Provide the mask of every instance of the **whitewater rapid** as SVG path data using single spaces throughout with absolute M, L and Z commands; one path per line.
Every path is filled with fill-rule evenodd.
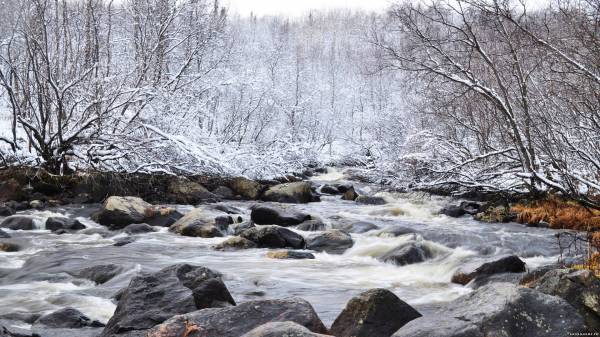
M 356 244 L 342 255 L 315 253 L 315 260 L 276 260 L 265 257 L 267 249 L 254 249 L 230 252 L 215 251 L 210 248 L 228 238 L 192 238 L 175 235 L 164 228 L 157 228 L 157 232 L 137 235 L 136 241 L 121 248 L 112 245 L 127 234 L 115 232 L 108 233 L 88 217 L 98 206 L 70 205 L 49 210 L 27 212 L 37 217 L 38 229 L 31 231 L 8 231 L 24 249 L 13 253 L 0 252 L 0 316 L 15 313 L 42 314 L 65 307 L 74 307 L 93 319 L 105 322 L 110 318 L 116 306 L 112 296 L 127 285 L 132 276 L 141 271 L 155 271 L 169 265 L 182 262 L 206 266 L 222 273 L 226 284 L 237 303 L 249 300 L 298 296 L 309 301 L 326 324 L 331 323 L 351 297 L 369 288 L 387 288 L 423 313 L 430 312 L 442 304 L 472 291 L 469 287 L 450 283 L 451 276 L 459 268 L 492 260 L 511 254 L 520 256 L 530 269 L 557 261 L 559 252 L 553 230 L 527 227 L 517 224 L 489 224 L 477 222 L 468 217 L 451 218 L 438 214 L 439 210 L 453 200 L 421 193 L 398 193 L 378 192 L 379 186 L 353 183 L 361 192 L 383 197 L 388 203 L 384 205 L 363 205 L 341 200 L 339 196 L 323 196 L 321 202 L 293 206 L 320 218 L 330 227 L 341 222 L 365 221 L 377 225 L 379 229 L 361 234 L 351 234 Z M 425 262 L 404 266 L 383 263 L 376 258 L 401 244 L 418 240 L 435 252 L 434 258 Z M 123 265 L 127 271 L 102 285 L 73 277 L 67 272 L 92 265 L 110 263 Z M 77 218 L 90 228 L 79 233 L 55 235 L 43 228 L 44 218 L 58 215 Z M 344 182 L 344 176 L 337 170 L 313 179 L 315 183 Z M 250 207 L 256 202 L 226 202 L 243 210 L 245 219 L 249 219 Z M 388 233 L 400 226 L 416 232 L 396 237 Z M 191 206 L 179 205 L 182 212 L 191 210 Z M 312 233 L 295 230 L 305 236 Z M 219 213 L 207 207 L 208 212 Z

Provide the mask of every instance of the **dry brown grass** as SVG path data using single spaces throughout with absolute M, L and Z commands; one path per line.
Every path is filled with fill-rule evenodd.
M 517 213 L 517 222 L 527 224 L 536 224 L 542 221 L 549 223 L 552 228 L 561 229 L 589 230 L 587 231 L 600 230 L 600 211 L 587 208 L 573 201 L 566 201 L 555 197 L 537 201 L 526 204 L 517 204 L 511 207 L 511 211 Z

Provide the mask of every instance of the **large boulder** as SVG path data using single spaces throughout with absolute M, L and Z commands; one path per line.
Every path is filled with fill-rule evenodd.
M 306 182 L 293 182 L 289 183 L 281 184 L 269 187 L 265 192 L 263 196 L 265 200 L 270 201 L 285 203 L 307 203 L 313 201 L 313 194 L 310 183 Z
M 338 184 L 325 184 L 321 186 L 320 191 L 322 193 L 328 194 L 335 195 L 343 193 L 344 192 L 340 191 L 339 186 Z
M 486 263 L 485 263 L 471 272 L 465 272 L 458 269 L 452 277 L 451 282 L 464 285 L 479 277 L 486 277 L 493 274 L 510 273 L 522 273 L 526 271 L 524 262 L 516 256 L 508 256 L 495 261 Z
M 257 244 L 258 247 L 263 248 L 287 248 L 300 249 L 304 248 L 305 244 L 304 238 L 300 235 L 286 228 L 278 226 L 271 225 L 269 226 L 263 226 L 251 228 L 243 231 L 240 236 Z
M 101 322 L 93 320 L 74 308 L 64 308 L 40 317 L 34 324 L 34 329 L 38 330 L 46 328 L 65 328 L 74 329 L 88 327 L 101 327 L 105 326 Z
M 198 183 L 185 178 L 177 178 L 170 182 L 167 188 L 172 200 L 177 203 L 184 204 L 194 204 L 205 201 L 215 202 L 219 200 L 219 197 L 205 188 L 205 187 Z
M 177 233 L 184 236 L 209 238 L 216 237 L 224 237 L 227 233 L 228 223 L 218 222 L 210 218 L 199 208 L 195 208 L 176 222 L 170 227 L 170 231 Z
M 440 210 L 440 214 L 442 214 L 451 217 L 456 217 L 454 218 L 460 217 L 466 214 L 465 210 L 460 207 L 461 206 L 454 205 L 450 205 L 445 207 Z
M 129 225 L 124 228 L 124 232 L 128 233 L 129 234 L 140 234 L 144 233 L 155 232 L 154 228 L 151 226 L 147 224 L 143 223 L 139 224 L 133 224 Z
M 113 278 L 117 275 L 123 272 L 124 268 L 122 266 L 114 264 L 102 264 L 88 267 L 75 271 L 70 272 L 68 273 L 75 277 L 88 279 L 98 284 L 103 284 L 107 282 Z
M 354 201 L 355 200 L 359 197 L 358 193 L 355 190 L 353 186 L 351 187 L 345 191 L 342 197 L 342 200 Z
M 164 227 L 169 227 L 173 224 L 178 220 L 184 216 L 182 213 L 173 208 L 165 207 L 154 208 L 153 214 L 146 218 L 144 222 L 151 226 Z
M 401 266 L 410 264 L 419 263 L 431 258 L 434 257 L 434 253 L 429 247 L 422 243 L 418 242 L 412 242 L 410 243 L 404 244 L 397 247 L 386 253 L 382 256 L 379 259 L 387 263 L 392 263 Z
M 514 337 L 562 337 L 580 333 L 585 331 L 585 324 L 581 316 L 563 299 L 532 290 L 507 283 L 497 283 L 482 287 L 469 294 L 455 300 L 434 314 L 413 320 L 405 325 L 396 332 L 392 337 L 489 337 L 493 336 Z
M 19 245 L 12 243 L 4 242 L 0 242 L 0 252 L 16 252 L 20 250 L 21 249 Z
M 316 233 L 309 236 L 306 240 L 306 248 L 312 250 L 334 254 L 341 254 L 354 245 L 354 242 L 350 234 L 340 230 L 334 229 L 320 233 Z
M 11 236 L 7 233 L 4 231 L 0 229 L 0 238 L 10 238 Z
M 178 264 L 163 269 L 153 274 L 144 274 L 134 277 L 126 289 L 120 295 L 118 304 L 114 314 L 107 324 L 101 336 L 114 336 L 136 330 L 146 330 L 176 315 L 188 313 L 200 309 L 236 305 L 221 278 L 221 274 L 204 267 L 182 264 Z
M 70 231 L 74 231 L 84 229 L 87 227 L 77 220 L 64 217 L 49 217 L 46 221 L 45 228 L 54 232 L 61 230 Z
M 0 205 L 0 216 L 10 216 L 15 214 L 16 213 L 14 209 L 8 206 L 2 205 Z
M 529 284 L 530 287 L 546 294 L 561 297 L 573 306 L 584 318 L 589 328 L 594 331 L 600 333 L 600 281 L 591 271 L 587 270 L 556 269 L 547 272 L 538 279 Z
M 236 195 L 240 195 L 242 198 L 252 200 L 257 200 L 262 192 L 263 186 L 259 183 L 255 181 L 242 177 L 237 177 L 232 180 L 230 187 Z
M 303 326 L 316 333 L 325 333 L 327 330 L 310 304 L 305 300 L 298 298 L 287 298 L 289 299 L 254 301 L 246 302 L 234 307 L 218 309 L 206 309 L 193 312 L 188 314 L 176 316 L 150 330 L 147 337 L 182 337 L 186 336 L 205 337 L 239 337 L 264 324 L 271 322 L 282 322 L 291 321 Z
M 338 337 L 369 337 L 373 336 L 384 337 L 389 337 L 400 328 L 410 321 L 422 316 L 419 312 L 403 301 L 390 291 L 383 289 L 371 289 L 351 299 L 343 310 L 331 326 L 330 333 Z
M 6 218 L 0 223 L 0 228 L 5 228 L 13 230 L 32 230 L 36 228 L 33 217 L 28 216 L 14 215 Z
M 288 207 L 281 207 L 273 205 L 268 205 L 260 204 L 252 207 L 251 215 L 251 219 L 254 223 L 262 225 L 275 225 L 284 226 L 284 227 L 297 225 L 307 220 L 312 219 L 310 215 L 305 213 L 299 212 Z
M 235 196 L 234 192 L 229 187 L 223 186 L 219 186 L 211 192 L 221 198 L 226 199 L 233 199 Z
M 242 337 L 328 337 L 326 336 L 332 337 L 334 336 L 320 334 L 312 332 L 305 327 L 293 322 L 288 321 L 284 322 L 273 322 L 267 323 L 255 328 L 249 332 L 243 335 Z
M 242 232 L 247 229 L 256 227 L 256 226 L 253 222 L 249 221 L 245 222 L 234 224 L 229 227 L 231 232 L 233 232 L 233 235 L 238 235 Z
M 101 225 L 109 227 L 111 229 L 121 229 L 132 223 L 143 223 L 152 209 L 152 205 L 146 202 L 142 198 L 128 196 L 124 197 L 116 196 L 111 196 L 105 201 L 101 210 L 93 215 L 92 218 Z
M 254 242 L 239 236 L 234 236 L 218 244 L 214 248 L 215 250 L 228 251 L 247 249 L 257 248 L 259 246 Z

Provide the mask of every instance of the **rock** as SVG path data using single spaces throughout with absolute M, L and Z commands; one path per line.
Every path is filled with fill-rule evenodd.
M 230 226 L 228 225 L 234 224 L 234 221 L 232 217 L 230 216 L 218 216 L 214 218 L 214 222 L 217 227 L 223 228 L 227 228 Z
M 353 201 L 357 199 L 359 195 L 356 192 L 354 188 L 355 187 L 351 187 L 343 194 L 342 199 L 343 200 Z
M 315 259 L 315 256 L 313 254 L 306 252 L 302 252 L 289 250 L 285 250 L 283 251 L 273 251 L 267 252 L 266 256 L 273 259 Z
M 145 222 L 148 212 L 152 209 L 152 205 L 137 197 L 127 197 L 111 196 L 105 201 L 101 210 L 93 215 L 92 214 L 92 219 L 102 225 L 114 230 L 117 229 L 121 229 L 132 223 L 141 223 Z
M 557 296 L 565 300 L 575 308 L 585 320 L 588 327 L 593 331 L 600 332 L 600 281 L 591 271 L 587 270 L 556 269 L 547 272 L 538 279 L 532 282 L 529 287 L 549 295 Z
M 396 237 L 408 234 L 412 234 L 417 232 L 414 229 L 406 227 L 400 226 L 395 226 L 393 227 L 389 227 L 382 230 L 377 233 L 378 236 L 383 237 Z
M 101 336 L 112 336 L 135 330 L 146 330 L 176 315 L 188 313 L 200 309 L 235 305 L 234 301 L 221 279 L 222 275 L 207 268 L 185 264 L 178 264 L 163 269 L 153 274 L 144 274 L 134 277 L 121 295 L 114 314 L 107 324 Z
M 322 193 L 334 195 L 337 195 L 342 193 L 344 193 L 339 190 L 339 185 L 332 185 L 326 184 L 322 186 L 321 185 L 320 192 Z
M 372 230 L 378 229 L 378 226 L 375 225 L 371 223 L 362 221 L 358 221 L 344 226 L 343 225 L 342 230 L 348 233 L 365 233 Z
M 171 226 L 169 230 L 185 236 L 209 238 L 216 237 L 223 237 L 227 232 L 228 224 L 216 223 L 205 215 L 201 209 L 195 208 Z
M 304 238 L 300 235 L 284 227 L 271 225 L 267 226 L 263 226 L 251 228 L 243 231 L 240 236 L 257 244 L 258 247 L 263 248 L 284 248 L 303 249 L 305 244 Z
M 7 233 L 0 229 L 0 238 L 10 238 L 11 236 Z
M 41 337 L 38 335 L 33 335 L 27 334 L 27 335 L 10 331 L 5 327 L 0 325 L 0 337 Z
M 524 262 L 516 256 L 508 256 L 492 262 L 485 263 L 473 271 L 474 272 L 466 273 L 458 270 L 452 277 L 451 282 L 459 284 L 465 285 L 474 279 L 480 276 L 504 273 L 522 273 L 526 271 Z
M 61 230 L 73 231 L 85 229 L 87 227 L 77 220 L 64 217 L 49 217 L 46 221 L 45 228 L 54 232 Z
M 166 207 L 162 207 L 154 210 L 154 214 L 146 218 L 144 222 L 151 226 L 162 227 L 169 227 L 174 224 L 177 220 L 181 219 L 184 215 L 175 209 Z
M 258 248 L 258 245 L 252 241 L 238 236 L 234 236 L 218 244 L 213 248 L 216 250 L 228 251 L 235 250 Z
M 523 275 L 519 283 L 521 285 L 528 286 L 533 282 L 539 279 L 543 276 L 550 271 L 558 269 L 562 269 L 560 264 L 553 264 L 552 265 L 548 265 L 542 266 L 526 273 L 527 274 Z
M 36 228 L 32 217 L 19 215 L 14 215 L 6 218 L 0 223 L 0 228 L 7 228 L 13 230 L 32 230 Z
M 313 234 L 306 239 L 306 248 L 312 250 L 334 254 L 341 254 L 354 245 L 354 241 L 348 233 L 336 229 L 332 229 L 321 233 L 317 233 Z
M 337 337 L 366 337 L 377 336 L 386 337 L 390 336 L 400 328 L 409 322 L 422 316 L 419 312 L 403 301 L 390 291 L 383 289 L 371 289 L 351 299 L 332 325 L 330 331 L 331 334 Z
M 178 337 L 187 336 L 186 331 L 194 331 L 195 333 L 188 336 L 217 337 L 239 337 L 264 324 L 272 322 L 294 322 L 316 333 L 325 333 L 327 330 L 309 303 L 299 298 L 289 298 L 280 300 L 269 300 L 245 302 L 237 306 L 219 309 L 206 309 L 183 315 L 176 316 L 150 330 L 147 337 Z
M 1 315 L 0 317 L 0 321 L 4 320 L 24 322 L 29 324 L 33 324 L 36 320 L 40 318 L 41 316 L 40 314 L 36 314 L 25 312 L 14 312 L 9 314 Z
M 498 283 L 482 287 L 450 303 L 444 308 L 434 314 L 416 319 L 408 323 L 394 333 L 392 337 L 480 337 L 495 336 L 518 337 L 563 337 L 584 331 L 584 322 L 580 315 L 565 301 L 557 297 L 551 296 L 529 289 L 506 283 Z
M 257 205 L 252 208 L 251 215 L 251 219 L 254 223 L 262 225 L 267 225 L 292 226 L 297 225 L 312 218 L 309 214 L 302 213 L 290 208 L 279 207 L 274 205 Z
M 40 325 L 47 328 L 67 328 L 74 329 L 88 327 L 102 327 L 105 325 L 100 322 L 92 320 L 81 312 L 73 308 L 64 308 L 40 317 L 34 324 L 35 327 Z
M 230 187 L 236 195 L 240 195 L 243 199 L 256 200 L 258 199 L 263 188 L 262 185 L 257 182 L 248 179 L 243 177 L 237 177 L 232 180 Z
M 155 232 L 154 228 L 151 226 L 147 224 L 143 223 L 139 224 L 133 224 L 129 225 L 124 228 L 124 231 L 129 234 L 139 234 L 144 233 Z
M 0 206 L 0 216 L 10 216 L 15 214 L 16 213 L 15 210 L 10 207 L 6 206 Z
M 312 332 L 305 327 L 293 322 L 287 321 L 285 322 L 273 322 L 267 323 L 255 328 L 249 332 L 243 335 L 242 337 L 328 337 L 334 337 L 332 336 L 315 333 Z
M 358 196 L 354 201 L 360 204 L 371 205 L 382 205 L 387 203 L 384 198 L 380 197 L 370 196 Z
M 460 217 L 466 214 L 466 212 L 459 206 L 454 205 L 450 205 L 445 207 L 439 213 L 450 217 L 456 217 L 454 218 Z
M 475 214 L 474 219 L 484 222 L 493 223 L 504 223 L 514 221 L 516 220 L 516 214 L 510 210 L 510 207 L 504 206 L 497 206 L 493 207 L 489 207 L 482 212 Z
M 235 235 L 239 235 L 242 232 L 247 229 L 256 227 L 253 222 L 247 221 L 249 222 L 243 222 L 238 224 L 234 224 L 230 226 L 230 230 L 233 231 L 234 236 Z
M 69 272 L 69 274 L 75 277 L 88 279 L 98 284 L 103 284 L 107 282 L 113 278 L 117 275 L 123 272 L 123 267 L 115 264 L 105 264 L 99 265 L 92 266 L 73 272 Z
M 465 213 L 470 215 L 474 215 L 480 212 L 482 208 L 482 206 L 480 203 L 468 201 L 463 201 L 459 206 Z
M 129 236 L 130 237 L 126 237 L 117 239 L 113 245 L 119 247 L 127 245 L 136 241 L 137 240 L 133 237 Z
M 431 249 L 422 243 L 418 242 L 410 242 L 412 243 L 405 244 L 393 249 L 382 256 L 379 259 L 387 263 L 392 263 L 400 266 L 422 262 L 435 256 Z
M 205 187 L 198 183 L 185 178 L 179 178 L 171 181 L 167 189 L 171 199 L 180 204 L 195 204 L 204 201 L 214 202 L 219 200 L 219 197 L 206 189 Z
M 306 182 L 295 182 L 289 183 L 281 184 L 269 187 L 265 192 L 263 196 L 265 200 L 269 201 L 285 203 L 307 203 L 312 201 L 313 195 L 310 183 Z
M 524 274 L 525 273 L 499 273 L 501 274 L 482 275 L 473 279 L 473 281 L 467 284 L 470 288 L 477 289 L 488 284 L 497 283 L 509 283 L 513 284 L 518 285 Z
M 233 191 L 229 188 L 225 186 L 220 186 L 215 189 L 211 192 L 221 198 L 226 199 L 233 199 L 235 195 Z
M 2 242 L 0 242 L 0 252 L 16 252 L 20 250 L 20 248 L 17 244 Z
M 322 231 L 326 229 L 326 225 L 320 220 L 306 220 L 298 225 L 296 228 L 299 230 L 308 231 Z

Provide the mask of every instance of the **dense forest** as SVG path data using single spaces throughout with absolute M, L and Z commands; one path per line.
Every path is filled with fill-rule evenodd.
M 400 186 L 494 191 L 559 192 L 590 206 L 599 206 L 594 196 L 600 191 L 600 6 L 599 0 L 555 1 L 542 8 L 510 0 L 493 2 L 476 0 L 438 1 L 427 5 L 409 2 L 392 5 L 387 12 L 379 14 L 345 10 L 314 11 L 297 18 L 240 16 L 230 12 L 217 1 L 107 0 L 36 0 L 28 1 L 3 1 L 0 22 L 0 163 L 4 165 L 40 165 L 61 175 L 80 169 L 127 172 L 159 172 L 182 175 L 209 172 L 267 178 L 314 164 L 359 163 L 367 166 L 377 175 Z

